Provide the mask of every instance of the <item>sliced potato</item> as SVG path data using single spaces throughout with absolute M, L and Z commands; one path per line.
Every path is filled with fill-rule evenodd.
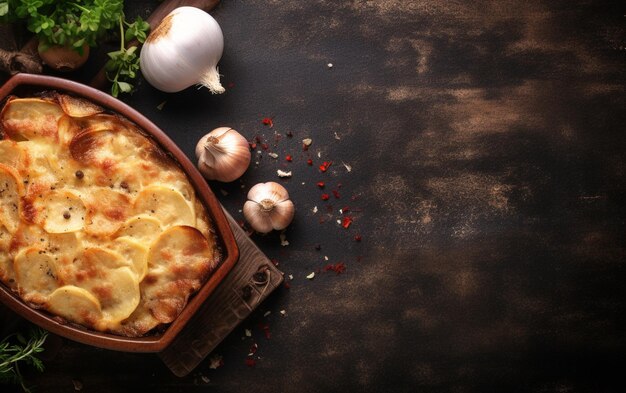
M 24 193 L 23 184 L 19 175 L 16 170 L 3 164 L 0 164 L 0 224 L 4 225 L 9 232 L 13 233 L 18 228 L 20 217 L 20 198 Z
M 142 289 L 145 293 L 146 305 L 157 319 L 164 323 L 172 322 L 186 305 L 189 295 L 200 288 L 202 282 L 216 266 L 216 258 L 208 242 L 197 229 L 187 226 L 174 226 L 163 232 L 149 250 L 148 257 L 148 274 L 142 284 Z
M 73 191 L 65 190 L 52 190 L 41 198 L 37 198 L 34 202 L 35 209 L 38 211 L 38 217 L 34 218 L 36 222 L 41 222 L 45 231 L 49 233 L 63 233 L 79 231 L 84 228 L 87 211 L 85 206 L 79 195 Z
M 69 145 L 71 156 L 78 161 L 100 166 L 107 170 L 106 165 L 111 165 L 111 163 L 120 164 L 130 157 L 136 158 L 143 146 L 147 144 L 146 138 L 141 138 L 138 134 L 131 132 L 127 129 L 119 121 L 109 123 L 107 128 L 107 123 L 101 124 L 96 124 L 77 133 L 72 139 Z
M 2 125 L 6 133 L 14 140 L 27 140 L 44 139 L 54 142 L 57 138 L 57 122 L 64 112 L 57 103 L 48 100 L 37 98 L 13 98 L 5 106 L 1 114 L 1 119 Z
M 93 288 L 102 305 L 103 316 L 109 324 L 116 324 L 129 317 L 139 304 L 140 296 L 139 284 L 135 274 L 127 266 L 109 271 L 107 281 L 100 287 Z M 106 292 L 106 296 L 101 295 Z
M 138 242 L 148 247 L 160 234 L 163 230 L 158 219 L 146 214 L 141 214 L 129 218 L 120 228 L 116 234 L 116 237 L 129 237 Z
M 62 109 L 66 114 L 72 117 L 78 117 L 78 118 L 90 116 L 104 112 L 104 109 L 90 101 L 85 99 L 64 94 L 60 94 L 57 98 Z
M 6 227 L 0 222 L 0 280 L 5 283 L 9 283 L 14 282 L 15 276 L 11 257 L 9 253 L 9 247 L 11 242 L 12 236 Z
M 165 228 L 177 225 L 187 225 L 191 226 L 195 225 L 195 215 L 193 210 L 180 192 L 172 188 L 157 185 L 148 187 L 142 190 L 137 196 L 135 203 L 135 214 L 146 214 L 155 217 Z
M 148 263 L 147 262 L 148 248 L 129 236 L 117 237 L 113 243 L 113 249 L 128 261 L 139 282 L 145 277 L 147 270 Z
M 72 257 L 82 249 L 82 241 L 79 237 L 77 232 L 69 232 L 65 233 L 52 233 L 48 234 L 48 241 L 46 247 L 46 251 L 54 255 Z
M 132 265 L 117 252 L 96 247 L 90 247 L 79 253 L 72 262 L 59 267 L 59 280 L 65 283 L 71 283 L 87 291 L 97 299 L 106 322 L 111 323 L 117 323 L 131 314 L 138 304 L 140 295 L 139 288 L 139 282 L 135 273 L 131 270 Z
M 11 140 L 0 140 L 0 163 L 14 168 L 18 168 L 21 164 L 23 160 L 24 154 L 23 150 L 19 147 L 18 143 Z
M 56 267 L 53 258 L 38 247 L 30 247 L 19 252 L 15 258 L 13 263 L 16 276 L 18 283 L 18 288 L 26 301 L 33 301 L 37 303 L 43 303 L 46 296 L 59 287 L 56 277 Z M 41 299 L 43 295 L 43 301 L 37 301 L 38 296 Z
M 100 188 L 93 188 L 86 199 L 87 214 L 86 217 L 85 231 L 90 234 L 103 236 L 112 234 L 119 229 L 130 215 L 132 208 L 132 202 L 127 194 L 105 187 Z
M 90 327 L 94 326 L 95 322 L 102 318 L 101 308 L 98 300 L 95 296 L 85 289 L 72 285 L 66 285 L 56 289 L 49 297 L 48 300 L 47 309 L 50 313 L 58 315 L 70 321 L 85 325 Z
M 58 152 L 56 147 L 52 145 L 42 144 L 35 141 L 23 141 L 18 143 L 23 150 L 28 164 L 28 173 L 31 180 L 36 181 L 53 183 L 56 181 L 58 173 Z

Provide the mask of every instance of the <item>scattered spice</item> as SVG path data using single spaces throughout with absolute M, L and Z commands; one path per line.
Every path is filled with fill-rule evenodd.
M 347 172 L 351 172 L 352 171 L 352 167 L 348 164 L 344 162 L 342 162 L 342 163 L 345 168 Z
M 66 210 L 63 214 L 63 218 L 67 220 L 69 220 L 71 218 L 71 214 L 67 211 Z
M 277 154 L 273 152 L 267 154 L 272 158 L 276 159 L 278 158 L 278 154 Z
M 321 181 L 320 181 L 316 183 L 317 187 L 322 188 L 324 188 L 325 184 L 325 182 Z
M 315 276 L 315 272 L 311 272 L 310 274 L 306 276 L 307 279 L 312 280 Z
M 326 172 L 328 169 L 332 164 L 332 162 L 330 161 L 325 161 L 320 165 L 319 166 L 319 170 L 322 172 Z
M 285 160 L 289 162 L 291 162 L 293 159 L 291 155 L 286 155 Z
M 335 198 L 338 199 L 340 198 L 339 192 L 336 190 L 332 190 L 332 192 Z
M 75 173 L 76 178 L 81 179 L 85 178 L 84 177 L 84 175 L 83 171 L 79 170 L 78 169 Z
M 348 229 L 351 224 L 353 220 L 352 217 L 348 216 L 344 216 L 342 220 L 342 227 Z
M 329 200 L 329 194 L 325 193 L 324 192 L 321 196 L 321 199 L 325 201 L 328 200 Z
M 358 242 L 360 242 L 362 240 L 362 236 L 360 234 L 356 234 L 354 237 L 354 240 Z
M 209 358 L 209 368 L 212 369 L 216 369 L 224 365 L 223 358 L 221 355 L 216 355 L 218 354 L 214 355 Z
M 292 176 L 292 172 L 290 171 L 285 171 L 278 169 L 277 172 L 278 176 L 283 178 L 287 177 L 291 177 Z
M 307 165 L 312 166 L 313 162 L 312 159 L 307 159 Z
M 262 123 L 265 125 L 269 126 L 271 129 L 273 126 L 273 119 L 269 117 L 265 117 L 262 119 Z

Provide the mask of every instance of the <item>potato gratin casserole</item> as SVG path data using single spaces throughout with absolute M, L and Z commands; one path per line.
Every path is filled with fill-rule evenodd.
M 196 197 L 190 181 L 174 160 L 132 123 L 87 101 L 67 95 L 51 92 L 44 96 L 27 98 L 9 97 L 5 102 L 0 117 L 0 280 L 32 307 L 46 310 L 61 321 L 72 322 L 94 330 L 130 337 L 140 337 L 174 320 L 220 262 L 221 256 L 214 229 L 204 206 Z

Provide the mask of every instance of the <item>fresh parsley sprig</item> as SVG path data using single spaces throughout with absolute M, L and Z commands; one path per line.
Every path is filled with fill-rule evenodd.
M 115 27 L 119 17 L 123 12 L 123 0 L 6 0 L 0 2 L 0 16 L 5 16 L 12 20 L 25 20 L 27 28 L 38 36 L 43 49 L 54 45 L 69 46 L 81 53 L 84 44 L 93 47 L 97 45 L 97 40 L 107 31 Z
M 134 45 L 126 47 L 129 42 L 136 40 L 140 43 L 145 42 L 150 26 L 148 23 L 138 16 L 133 23 L 127 23 L 122 15 L 119 19 L 120 37 L 120 49 L 108 53 L 109 59 L 105 66 L 107 78 L 112 83 L 111 90 L 112 97 L 117 97 L 121 93 L 131 93 L 134 87 L 130 82 L 135 78 L 140 67 L 139 58 L 137 54 L 138 47 Z
M 37 371 L 44 371 L 44 364 L 36 355 L 44 351 L 43 345 L 49 333 L 41 328 L 34 328 L 28 336 L 18 333 L 5 337 L 0 343 L 0 383 L 13 383 L 20 384 L 22 388 L 25 392 L 30 392 L 20 371 L 20 364 L 33 366 Z

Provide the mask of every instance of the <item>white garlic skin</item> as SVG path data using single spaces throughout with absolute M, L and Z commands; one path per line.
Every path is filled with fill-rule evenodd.
M 231 182 L 242 176 L 248 168 L 251 161 L 251 155 L 248 141 L 237 131 L 229 127 L 219 127 L 200 138 L 196 146 L 195 153 L 198 160 L 198 169 L 207 180 L 215 180 L 223 182 Z
M 257 183 L 250 189 L 247 195 L 247 200 L 244 205 L 243 210 L 243 215 L 250 226 L 257 232 L 265 234 L 275 230 L 281 230 L 286 228 L 293 220 L 295 213 L 295 207 L 293 203 L 289 198 L 287 190 L 281 185 L 275 182 Z
M 220 76 L 217 67 L 223 53 L 224 42 L 223 33 L 218 23 L 211 15 L 196 7 L 184 6 L 175 9 L 150 33 L 141 49 L 140 56 L 140 71 L 149 84 L 164 92 L 178 92 L 196 84 L 205 85 L 213 94 L 219 94 L 225 91 L 219 80 Z

